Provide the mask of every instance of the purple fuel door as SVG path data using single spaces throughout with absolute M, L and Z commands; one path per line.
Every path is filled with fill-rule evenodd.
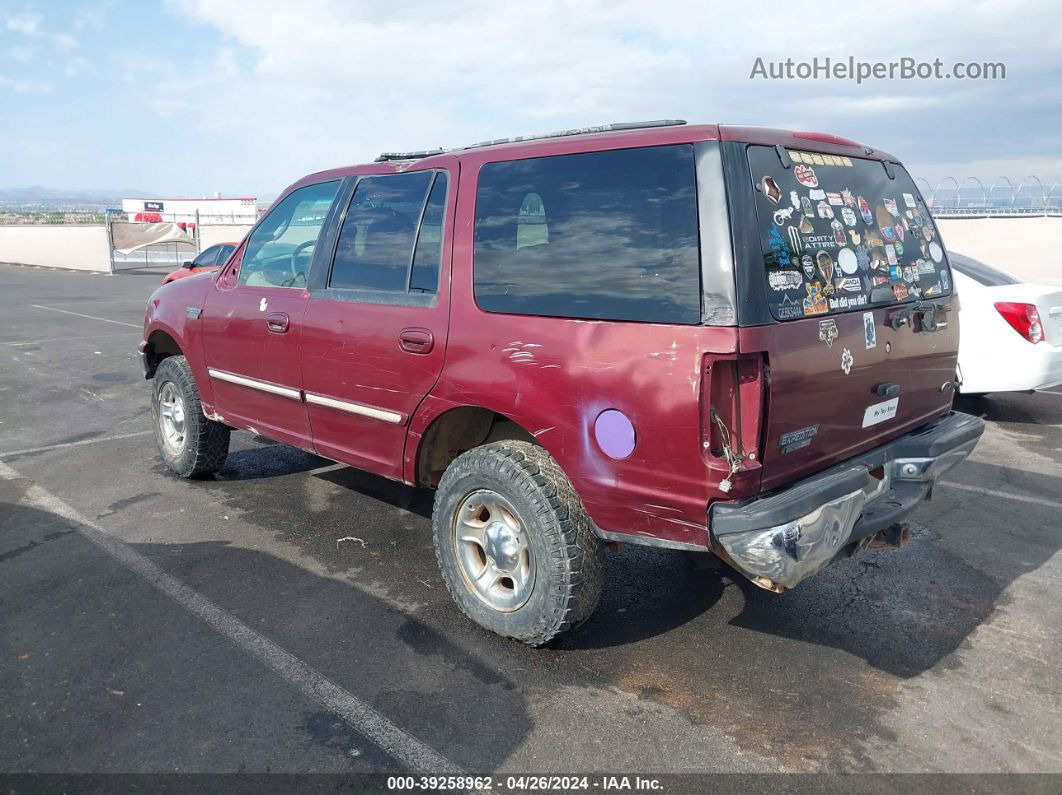
M 624 459 L 630 456 L 635 449 L 636 439 L 634 426 L 625 414 L 618 410 L 608 409 L 599 414 L 594 423 L 594 435 L 599 446 L 605 454 L 615 459 Z

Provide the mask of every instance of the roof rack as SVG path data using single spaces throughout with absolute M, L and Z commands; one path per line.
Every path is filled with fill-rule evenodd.
M 415 160 L 434 155 L 444 154 L 447 150 L 439 148 L 432 150 L 423 150 L 407 152 L 386 152 L 382 153 L 376 158 L 374 162 L 400 161 L 403 160 Z
M 449 150 L 439 149 L 400 153 L 382 153 L 374 162 L 381 162 L 399 160 L 412 160 L 453 151 L 460 151 L 502 144 L 605 132 L 624 131 L 637 129 L 686 125 L 686 120 L 663 119 L 637 122 L 624 122 L 581 128 L 576 128 L 541 134 L 533 134 L 489 140 Z
M 649 121 L 616 123 L 582 128 L 576 128 L 540 134 L 523 135 L 485 141 L 466 146 L 460 149 L 472 149 L 501 144 L 595 133 L 681 125 L 687 124 L 685 120 L 651 120 Z

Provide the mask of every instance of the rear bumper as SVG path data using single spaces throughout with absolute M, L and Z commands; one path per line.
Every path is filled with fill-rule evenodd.
M 722 549 L 738 569 L 755 582 L 769 588 L 790 588 L 827 565 L 849 544 L 860 541 L 901 520 L 926 498 L 938 478 L 971 454 L 984 430 L 984 421 L 973 416 L 953 412 L 910 433 L 770 495 L 742 501 L 714 503 L 709 510 L 709 529 L 714 547 Z

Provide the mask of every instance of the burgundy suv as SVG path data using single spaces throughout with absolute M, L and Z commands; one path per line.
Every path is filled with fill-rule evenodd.
M 758 585 L 779 592 L 869 544 L 899 545 L 907 537 L 901 522 L 930 492 L 936 479 L 970 453 L 984 429 L 981 419 L 951 412 L 958 337 L 957 300 L 939 233 L 911 177 L 893 156 L 832 135 L 653 121 L 492 142 L 456 150 L 382 155 L 375 163 L 310 174 L 287 189 L 218 274 L 162 286 L 149 300 L 141 353 L 153 390 L 155 426 L 161 458 L 180 476 L 204 475 L 223 467 L 232 428 L 245 429 L 408 484 L 436 488 L 433 528 L 441 574 L 461 610 L 486 628 L 538 646 L 587 618 L 599 600 L 602 540 L 713 552 Z

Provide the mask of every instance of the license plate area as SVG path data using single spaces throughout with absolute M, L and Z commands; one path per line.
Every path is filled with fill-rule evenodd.
M 895 418 L 897 414 L 898 408 L 899 396 L 885 401 L 868 406 L 865 411 L 862 425 L 863 429 L 889 420 Z

